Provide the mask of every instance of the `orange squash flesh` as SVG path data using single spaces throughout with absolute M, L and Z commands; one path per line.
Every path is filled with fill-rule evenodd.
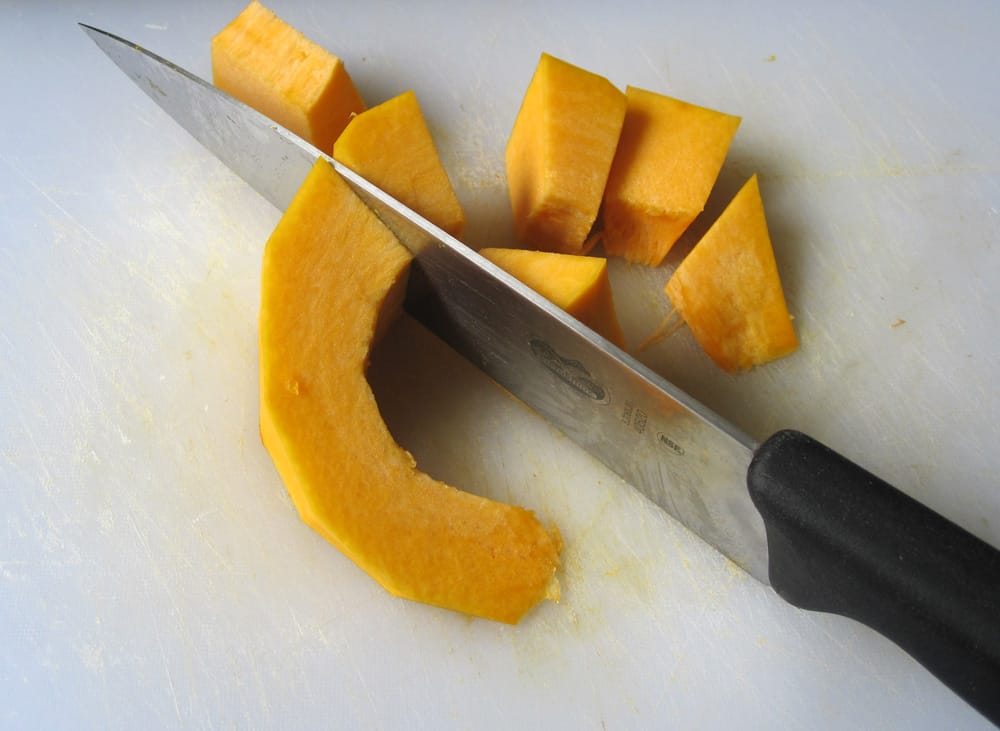
M 667 283 L 665 290 L 674 307 L 681 315 L 704 350 L 722 368 L 731 372 L 745 370 L 788 354 L 799 346 L 787 307 L 767 227 L 757 176 L 753 175 L 745 184 L 705 235 L 678 267 Z
M 605 258 L 504 248 L 483 248 L 479 253 L 619 347 L 625 348 L 625 339 L 615 310 Z
M 720 171 L 741 118 L 633 87 L 626 87 L 627 110 L 621 136 L 604 195 L 604 248 L 607 255 L 621 256 L 632 262 L 652 266 L 658 266 L 674 244 L 703 209 Z
M 526 91 L 508 142 L 505 155 L 509 191 L 516 236 L 535 249 L 574 254 L 585 253 L 585 244 L 598 212 L 625 114 L 625 96 L 607 79 L 543 53 Z
M 215 85 L 295 133 L 325 152 L 329 152 L 336 138 L 347 124 L 351 116 L 364 110 L 365 106 L 342 61 L 308 39 L 256 0 L 252 0 L 238 16 L 212 39 L 211 50 L 213 77 Z
M 354 117 L 334 143 L 332 156 L 455 237 L 460 236 L 464 223 L 464 214 L 438 153 L 414 92 L 408 91 Z
M 555 574 L 561 549 L 557 532 L 547 530 L 530 511 L 469 494 L 435 480 L 418 470 L 411 455 L 396 444 L 382 419 L 365 374 L 370 348 L 381 318 L 395 314 L 411 256 L 327 163 L 319 160 L 270 237 L 264 254 L 259 332 L 260 358 L 260 422 L 262 438 L 303 520 L 397 596 L 513 624 L 541 599 L 558 594 Z

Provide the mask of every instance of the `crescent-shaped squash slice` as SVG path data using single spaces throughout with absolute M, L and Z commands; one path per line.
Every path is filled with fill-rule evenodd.
M 333 146 L 332 156 L 455 237 L 460 237 L 464 222 L 464 214 L 439 155 L 414 91 L 407 91 L 352 118 Z
M 615 309 L 607 268 L 607 260 L 599 257 L 505 248 L 486 248 L 479 250 L 480 254 L 621 348 L 625 348 L 625 340 Z
M 703 349 L 723 369 L 731 372 L 745 370 L 788 354 L 799 346 L 787 306 L 768 230 L 757 177 L 753 174 L 667 282 L 665 291 Z
M 514 624 L 540 599 L 557 596 L 556 572 L 560 549 L 558 534 L 543 527 L 532 512 L 460 491 L 419 472 L 411 455 L 396 443 L 384 423 L 365 374 L 371 344 L 381 324 L 398 311 L 410 259 L 408 253 L 327 162 L 318 161 L 267 242 L 263 263 L 259 336 L 260 358 L 260 422 L 262 438 L 302 519 L 397 596 Z

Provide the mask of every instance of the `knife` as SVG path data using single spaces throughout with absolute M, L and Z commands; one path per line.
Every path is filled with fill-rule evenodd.
M 724 419 L 398 201 L 292 133 L 184 69 L 118 36 L 81 23 L 83 30 L 156 103 L 275 207 L 284 211 L 317 158 L 326 159 L 415 256 L 405 304 L 407 311 L 444 341 L 723 554 L 798 608 L 841 614 L 860 621 L 896 643 L 991 721 L 1000 725 L 1000 552 L 809 436 L 787 429 L 758 443 Z

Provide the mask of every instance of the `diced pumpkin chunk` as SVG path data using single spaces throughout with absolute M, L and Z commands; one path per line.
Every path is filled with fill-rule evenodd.
M 327 153 L 351 116 L 364 110 L 365 106 L 342 61 L 301 34 L 256 0 L 252 0 L 238 16 L 212 39 L 211 48 L 213 75 L 215 85 L 280 124 Z
M 704 350 L 722 368 L 731 372 L 745 370 L 785 355 L 796 349 L 798 342 L 787 307 L 766 222 L 757 176 L 753 175 L 741 189 L 713 225 L 671 276 L 665 289 L 674 307 L 681 315 Z
M 262 438 L 303 520 L 396 595 L 503 622 L 516 622 L 537 602 L 558 592 L 554 576 L 559 560 L 559 534 L 547 530 L 530 511 L 466 493 L 435 480 L 417 469 L 411 455 L 395 443 L 382 418 L 364 372 L 380 318 L 395 313 L 411 257 L 329 164 L 319 160 L 268 240 L 264 256 L 259 327 L 260 361 L 260 422 Z
M 333 145 L 333 157 L 454 236 L 460 236 L 464 223 L 464 214 L 438 153 L 414 92 L 408 91 L 354 117 Z
M 607 79 L 543 53 L 527 89 L 510 136 L 505 156 L 509 191 L 516 234 L 519 239 L 536 249 L 574 254 L 585 253 L 585 242 L 598 213 L 625 113 L 625 96 Z
M 625 348 L 625 339 L 616 314 L 605 258 L 504 248 L 483 248 L 479 253 L 541 295 L 619 347 Z
M 653 266 L 659 265 L 674 244 L 703 209 L 720 171 L 740 118 L 631 86 L 626 88 L 627 110 L 621 136 L 604 195 L 603 234 L 605 254 L 623 257 L 632 262 Z

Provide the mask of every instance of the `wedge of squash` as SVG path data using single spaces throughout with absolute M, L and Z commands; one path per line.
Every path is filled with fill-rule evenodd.
M 675 243 L 703 209 L 718 176 L 732 140 L 741 121 L 739 117 L 712 110 L 632 86 L 626 88 L 627 109 L 621 136 L 604 193 L 603 238 L 605 253 L 610 256 L 621 256 L 632 262 L 652 266 L 659 265 Z
M 218 87 L 297 134 L 328 154 L 336 138 L 347 124 L 351 116 L 364 110 L 365 106 L 342 61 L 304 36 L 256 0 L 252 0 L 238 16 L 212 39 L 211 52 L 214 84 Z
M 716 221 L 668 280 L 665 291 L 703 349 L 723 369 L 732 372 L 746 370 L 788 354 L 799 346 L 787 306 L 768 230 L 757 175 L 748 180 Z
M 334 143 L 332 156 L 455 237 L 460 237 L 464 224 L 464 215 L 461 206 L 442 163 L 414 92 L 407 92 L 354 116 Z
M 556 572 L 561 545 L 557 532 L 545 529 L 531 511 L 481 498 L 439 482 L 418 470 L 411 455 L 395 442 L 383 421 L 364 372 L 375 333 L 397 312 L 411 256 L 329 165 L 321 160 L 316 164 L 269 239 L 264 253 L 259 331 L 260 361 L 260 422 L 262 438 L 302 519 L 395 595 L 512 624 L 543 598 L 557 596 Z
M 526 91 L 506 148 L 505 157 L 509 192 L 516 236 L 534 249 L 574 254 L 585 253 L 585 244 L 598 213 L 625 114 L 625 96 L 606 79 L 549 55 L 543 53 Z
M 616 313 L 605 259 L 600 257 L 565 254 L 506 248 L 483 248 L 478 252 L 483 256 L 619 347 L 625 348 L 625 339 Z

